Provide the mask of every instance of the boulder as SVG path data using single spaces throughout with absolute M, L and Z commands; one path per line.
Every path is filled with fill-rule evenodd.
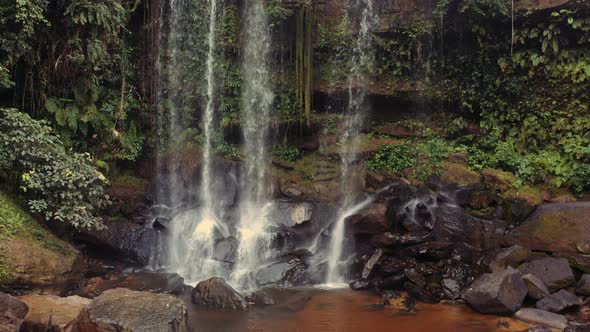
M 147 265 L 152 257 L 155 250 L 158 250 L 159 236 L 158 230 L 128 221 L 121 220 L 115 221 L 108 221 L 104 223 L 105 228 L 99 229 L 87 229 L 83 230 L 76 236 L 78 240 L 85 242 L 97 248 L 98 250 L 111 252 L 127 262 L 141 266 Z
M 381 281 L 380 286 L 381 288 L 389 290 L 394 289 L 400 289 L 404 284 L 404 283 L 407 279 L 404 274 L 395 274 L 397 275 L 393 275 L 383 278 Z
M 493 221 L 475 217 L 465 212 L 463 209 L 448 205 L 441 205 L 436 210 L 436 220 L 434 225 L 433 232 L 436 241 L 451 242 L 460 242 L 465 243 L 477 249 L 487 249 L 491 247 L 493 238 L 495 231 L 495 226 Z
M 549 295 L 544 298 L 536 303 L 536 307 L 540 309 L 552 312 L 560 312 L 567 308 L 581 304 L 579 300 L 575 295 L 564 289 L 562 289 L 557 292 Z
M 92 300 L 77 296 L 61 297 L 49 295 L 26 295 L 19 298 L 29 306 L 29 311 L 24 320 L 23 325 L 23 330 L 28 331 L 44 331 L 49 330 L 55 332 L 62 332 L 67 331 L 67 327 Z
M 580 294 L 590 296 L 590 275 L 588 274 L 584 274 L 580 279 L 577 285 L 577 287 L 576 292 Z
M 0 292 L 0 332 L 16 332 L 20 331 L 21 325 L 23 320 L 27 314 L 29 310 L 27 304 L 16 298 L 4 293 Z
M 391 275 L 396 274 L 401 272 L 407 268 L 411 268 L 416 266 L 416 261 L 412 259 L 407 260 L 403 260 L 397 257 L 393 257 L 385 256 L 380 260 L 379 265 L 379 271 L 383 274 L 387 275 Z
M 518 267 L 521 263 L 529 258 L 531 254 L 530 250 L 517 245 L 515 245 L 510 247 L 502 249 L 496 254 L 494 258 L 490 264 L 490 271 L 497 271 L 502 270 L 509 266 L 514 268 Z
M 383 233 L 389 229 L 390 225 L 387 215 L 387 211 L 388 209 L 386 204 L 382 202 L 378 202 L 370 205 L 358 213 L 346 219 L 347 224 L 351 226 L 352 231 L 355 235 L 366 234 L 370 234 L 370 235 Z
M 527 285 L 528 291 L 528 296 L 535 300 L 540 300 L 547 296 L 550 293 L 543 281 L 531 274 L 523 274 L 523 279 Z
M 463 292 L 461 297 L 472 307 L 478 312 L 488 314 L 512 314 L 520 308 L 527 293 L 527 287 L 518 270 L 509 267 L 505 270 L 486 274 L 484 274 L 467 288 Z
M 277 224 L 281 224 L 287 227 L 292 227 L 303 224 L 308 222 L 312 220 L 313 206 L 311 203 L 305 202 L 299 202 L 277 201 L 273 206 L 273 210 L 270 215 L 272 220 Z
M 376 249 L 372 255 L 366 263 L 363 268 L 361 276 L 364 279 L 368 279 L 379 261 L 383 253 L 382 249 Z
M 548 257 L 546 258 L 536 259 L 530 262 L 524 263 L 517 268 L 524 274 L 531 274 L 543 281 L 543 282 L 547 287 L 550 292 L 554 292 L 560 289 L 568 286 L 575 282 L 573 271 L 570 267 L 567 260 L 563 258 L 554 258 Z
M 73 323 L 73 332 L 107 332 L 118 331 L 141 332 L 187 332 L 187 309 L 182 301 L 170 295 L 166 295 L 135 291 L 119 288 L 106 291 L 94 300 L 85 308 L 81 312 Z
M 284 287 L 297 286 L 305 284 L 308 278 L 307 268 L 300 258 L 294 258 L 287 261 L 280 261 L 269 264 L 257 270 L 254 276 L 256 284 L 261 287 L 268 286 L 275 286 Z
M 248 308 L 248 304 L 244 298 L 239 293 L 226 283 L 224 279 L 215 277 L 198 283 L 196 287 L 193 290 L 191 295 L 192 303 L 203 306 L 214 308 L 237 310 L 244 310 Z
M 514 314 L 514 317 L 520 320 L 534 324 L 540 324 L 560 329 L 563 329 L 567 326 L 568 320 L 562 315 L 554 313 L 539 309 L 529 308 L 522 308 Z
M 541 204 L 526 221 L 505 235 L 504 242 L 509 245 L 519 244 L 534 250 L 553 252 L 569 252 L 574 253 L 578 252 L 577 245 L 588 240 L 587 237 L 590 232 L 590 202 L 579 202 L 573 203 Z
M 590 274 L 590 256 L 586 255 L 571 253 L 560 253 L 555 255 L 558 257 L 562 257 L 568 260 L 569 264 L 573 267 L 585 273 Z

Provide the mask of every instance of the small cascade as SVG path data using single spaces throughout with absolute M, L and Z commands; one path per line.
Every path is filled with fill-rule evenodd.
M 340 212 L 333 229 L 328 260 L 328 270 L 325 283 L 332 284 L 338 284 L 346 281 L 345 272 L 346 268 L 342 266 L 341 262 L 346 240 L 345 235 L 345 219 L 352 214 L 350 210 L 354 211 L 354 186 L 351 180 L 357 158 L 355 153 L 359 147 L 357 138 L 363 127 L 368 106 L 367 97 L 367 89 L 365 85 L 367 75 L 374 60 L 374 54 L 372 45 L 371 32 L 376 24 L 377 20 L 372 0 L 349 0 L 349 18 L 359 17 L 357 41 L 352 50 L 352 55 L 350 61 L 350 72 L 348 78 L 348 91 L 349 97 L 345 117 L 346 117 L 345 130 L 340 140 L 341 173 L 341 190 L 343 194 Z
M 268 190 L 270 158 L 268 154 L 268 136 L 269 118 L 274 96 L 270 84 L 269 61 L 271 42 L 268 20 L 263 0 L 246 0 L 244 6 L 244 44 L 242 69 L 243 73 L 242 102 L 242 110 L 241 119 L 244 141 L 243 154 L 245 161 L 245 172 L 242 176 L 241 200 L 239 210 L 238 241 L 239 239 L 238 256 L 232 276 L 232 284 L 241 289 L 246 289 L 255 287 L 251 274 L 267 256 L 272 238 L 268 228 L 270 223 L 269 216 L 272 205 L 269 199 Z

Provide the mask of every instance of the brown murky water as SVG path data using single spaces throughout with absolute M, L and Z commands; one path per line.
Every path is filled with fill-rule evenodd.
M 416 332 L 461 332 L 522 331 L 531 326 L 509 318 L 481 315 L 462 305 L 442 304 L 433 305 L 417 303 L 415 314 L 403 314 L 397 300 L 390 306 L 380 308 L 373 305 L 381 300 L 375 295 L 347 290 L 333 290 L 316 293 L 302 310 L 294 312 L 277 310 L 270 307 L 266 309 L 251 309 L 246 312 L 229 312 L 209 311 L 192 306 L 189 317 L 191 331 L 218 332 L 358 332 L 389 332 L 393 331 Z

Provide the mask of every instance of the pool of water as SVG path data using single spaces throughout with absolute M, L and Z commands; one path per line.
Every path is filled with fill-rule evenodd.
M 393 331 L 416 332 L 459 332 L 522 331 L 531 326 L 519 321 L 504 317 L 481 315 L 462 305 L 452 304 L 429 304 L 417 303 L 413 314 L 402 311 L 401 300 L 393 300 L 389 306 L 374 305 L 382 300 L 372 294 L 342 289 L 340 290 L 317 290 L 301 310 L 280 310 L 272 307 L 254 308 L 244 312 L 232 312 L 207 310 L 191 305 L 189 312 L 189 327 L 191 331 L 218 332 L 354 332 L 389 332 Z

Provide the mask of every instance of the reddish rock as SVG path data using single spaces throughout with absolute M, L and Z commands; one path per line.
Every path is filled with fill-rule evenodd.
M 387 216 L 387 206 L 383 203 L 374 203 L 363 210 L 359 213 L 348 218 L 346 222 L 352 226 L 352 230 L 354 234 L 377 234 L 385 232 L 390 226 Z

